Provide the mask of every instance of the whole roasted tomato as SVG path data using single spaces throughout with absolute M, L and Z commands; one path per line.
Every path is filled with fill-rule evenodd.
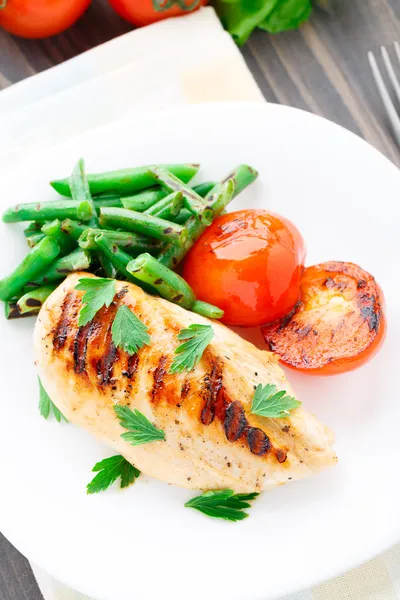
M 69 27 L 83 14 L 90 4 L 91 0 L 3 0 L 3 6 L 0 1 L 0 26 L 12 34 L 26 38 L 32 38 L 36 39 L 51 36 L 60 33 Z
M 112 7 L 126 20 L 138 26 L 144 26 L 166 18 L 183 15 L 207 4 L 208 0 L 189 0 L 186 2 L 182 0 L 108 0 Z
M 250 326 L 262 325 L 279 319 L 292 310 L 299 298 L 300 290 L 300 281 L 304 266 L 305 254 L 305 245 L 299 232 L 291 222 L 278 215 L 262 210 L 243 210 L 218 217 L 199 239 L 186 257 L 183 269 L 184 278 L 192 286 L 197 298 L 215 305 L 224 310 L 223 322 L 233 325 Z

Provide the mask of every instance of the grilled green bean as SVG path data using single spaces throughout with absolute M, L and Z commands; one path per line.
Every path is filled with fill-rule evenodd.
M 90 203 L 70 200 L 61 200 L 42 203 L 35 203 L 21 204 L 8 208 L 3 214 L 3 221 L 7 223 L 26 221 L 30 221 L 34 220 L 42 223 L 56 219 L 64 219 L 68 218 L 89 221 L 93 215 L 92 207 Z
M 40 233 L 41 227 L 42 227 L 42 223 L 33 221 L 24 230 L 24 234 L 26 238 L 27 238 L 35 234 Z
M 104 232 L 106 238 L 112 243 L 122 248 L 131 255 L 136 253 L 140 254 L 144 252 L 157 252 L 162 246 L 162 242 L 143 235 L 121 231 L 97 229 L 85 229 L 79 239 L 79 245 L 84 249 L 92 250 L 96 248 L 96 244 L 94 240 L 94 236 Z
M 211 223 L 214 214 L 212 209 L 208 206 L 203 198 L 191 188 L 183 183 L 167 170 L 157 166 L 151 169 L 151 171 L 157 179 L 158 183 L 159 183 L 170 192 L 182 192 L 185 206 L 190 212 L 208 224 Z
M 144 211 L 145 214 L 153 215 L 166 220 L 171 220 L 178 215 L 182 208 L 183 204 L 183 197 L 182 192 L 178 191 L 179 192 L 174 192 L 165 197 L 149 208 Z
M 37 244 L 25 257 L 18 267 L 11 274 L 0 281 L 0 300 L 7 301 L 19 295 L 28 282 L 35 280 L 46 270 L 51 263 L 58 255 L 60 251 L 59 244 L 47 236 Z
M 38 313 L 43 304 L 50 294 L 56 289 L 57 285 L 50 285 L 37 288 L 30 290 L 21 297 L 16 303 L 16 308 L 21 316 L 26 316 L 24 315 Z
M 208 303 L 202 301 L 196 300 L 191 308 L 192 311 L 205 317 L 212 319 L 218 319 L 222 318 L 224 314 L 223 310 L 215 306 Z
M 78 241 L 82 233 L 88 228 L 88 224 L 83 224 L 77 221 L 70 219 L 65 219 L 61 224 L 62 231 L 70 235 L 74 240 Z
M 88 269 L 91 261 L 90 257 L 90 253 L 80 248 L 78 248 L 71 253 L 54 261 L 39 277 L 31 278 L 28 280 L 30 285 L 42 286 L 53 282 L 62 280 L 71 272 Z
M 42 228 L 42 232 L 53 239 L 59 244 L 60 248 L 60 256 L 65 255 L 71 252 L 76 246 L 76 241 L 69 235 L 62 230 L 60 220 L 56 219 L 54 221 L 44 224 Z
M 36 245 L 45 237 L 46 237 L 44 233 L 40 232 L 38 233 L 32 234 L 31 236 L 26 238 L 27 243 L 30 248 L 32 248 Z
M 164 265 L 170 268 L 175 268 L 187 253 L 206 228 L 207 224 L 201 221 L 194 216 L 191 216 L 185 225 L 189 233 L 189 237 L 186 243 L 179 248 L 175 247 L 170 244 L 165 250 L 161 252 L 158 258 Z M 218 191 L 209 196 L 210 207 L 214 210 L 216 215 L 231 201 L 234 189 L 233 179 L 229 179 L 218 187 Z
M 100 209 L 100 222 L 102 226 L 109 226 L 150 236 L 163 241 L 167 241 L 177 246 L 182 246 L 186 241 L 188 237 L 188 233 L 186 229 L 180 225 L 149 215 L 125 209 L 119 208 L 106 207 Z
M 85 171 L 84 163 L 83 159 L 79 159 L 73 170 L 69 180 L 69 183 L 72 199 L 84 203 L 90 203 L 92 214 L 89 224 L 92 226 L 98 226 L 99 222 L 97 212 L 90 191 Z
M 109 192 L 120 194 L 121 196 L 135 193 L 155 185 L 155 178 L 149 171 L 149 166 L 114 171 L 97 174 L 88 174 L 87 177 L 91 194 L 99 194 Z M 162 165 L 185 183 L 190 181 L 198 171 L 199 165 L 195 164 L 171 164 L 173 165 Z M 60 180 L 52 181 L 51 185 L 60 194 L 66 196 L 71 196 L 71 192 L 68 178 Z
M 138 212 L 142 212 L 146 210 L 164 198 L 168 194 L 165 191 L 157 188 L 153 188 L 134 195 L 121 198 L 121 202 L 123 207 L 127 209 L 133 210 Z
M 154 287 L 157 293 L 164 298 L 185 308 L 190 309 L 196 299 L 193 291 L 187 282 L 178 274 L 161 264 L 153 257 L 146 252 L 130 262 L 127 267 L 128 272 L 141 281 Z

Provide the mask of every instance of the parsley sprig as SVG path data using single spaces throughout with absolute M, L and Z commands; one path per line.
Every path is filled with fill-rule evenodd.
M 45 390 L 41 382 L 40 378 L 38 378 L 39 386 L 39 409 L 41 416 L 47 420 L 51 413 L 53 414 L 57 422 L 63 420 L 68 423 L 68 421 L 66 418 L 52 401 Z
M 112 279 L 100 278 L 80 278 L 75 288 L 76 290 L 85 292 L 82 299 L 83 305 L 79 313 L 78 324 L 80 326 L 84 326 L 93 319 L 96 314 L 104 305 L 108 307 L 112 303 L 115 293 L 115 285 L 116 281 Z
M 128 406 L 122 406 L 118 404 L 114 406 L 114 410 L 119 420 L 122 427 L 129 430 L 121 435 L 122 438 L 134 446 L 148 443 L 156 441 L 165 440 L 165 432 L 156 428 L 139 410 L 135 409 L 132 411 Z
M 229 489 L 215 491 L 208 491 L 199 496 L 193 498 L 189 501 L 185 503 L 185 507 L 193 508 L 213 518 L 219 518 L 231 521 L 238 521 L 247 518 L 248 514 L 243 510 L 250 507 L 249 501 L 255 500 L 259 493 L 239 494 L 235 494 L 233 490 Z
M 187 340 L 175 349 L 176 356 L 170 367 L 170 373 L 180 373 L 185 370 L 190 371 L 198 364 L 206 348 L 214 337 L 214 331 L 211 325 L 192 324 L 186 329 L 182 329 L 178 335 L 178 340 Z
M 150 343 L 150 338 L 147 327 L 132 311 L 128 306 L 122 304 L 118 309 L 112 325 L 112 335 L 113 343 L 129 354 L 132 355 L 136 353 L 138 349 Z
M 251 407 L 251 413 L 261 416 L 271 418 L 284 418 L 290 416 L 290 411 L 301 405 L 301 403 L 293 397 L 289 396 L 285 390 L 278 391 L 276 385 L 270 384 L 263 386 L 259 384 L 255 391 Z
M 108 489 L 120 476 L 120 487 L 123 488 L 127 487 L 135 481 L 140 476 L 140 471 L 119 454 L 105 459 L 95 464 L 92 470 L 93 472 L 97 472 L 97 474 L 87 486 L 87 494 L 93 494 Z

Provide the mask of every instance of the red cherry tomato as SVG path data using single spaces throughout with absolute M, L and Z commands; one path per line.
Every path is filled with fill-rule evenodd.
M 386 330 L 386 322 L 384 314 L 384 300 L 382 291 L 372 275 L 353 263 L 331 261 L 309 267 L 304 272 L 301 282 L 301 298 L 295 309 L 280 322 L 270 324 L 262 329 L 266 341 L 270 349 L 277 354 L 286 365 L 311 374 L 329 375 L 350 371 L 366 363 L 378 350 L 383 342 Z
M 261 210 L 243 210 L 218 217 L 200 238 L 188 254 L 184 262 L 183 276 L 192 287 L 198 299 L 214 304 L 225 311 L 223 322 L 233 325 L 252 326 L 262 325 L 279 319 L 292 310 L 299 298 L 301 275 L 304 267 L 305 253 L 305 246 L 302 238 L 295 226 L 283 217 Z
M 183 15 L 207 4 L 208 0 L 108 0 L 111 5 L 121 17 L 137 26 L 144 26 L 166 18 Z
M 0 26 L 12 34 L 26 38 L 31 38 L 36 39 L 51 36 L 60 33 L 69 27 L 83 14 L 90 4 L 91 0 L 6 0 L 5 8 L 0 8 Z

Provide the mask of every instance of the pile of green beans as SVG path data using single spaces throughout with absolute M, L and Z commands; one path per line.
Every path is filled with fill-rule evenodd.
M 70 177 L 50 182 L 52 187 L 63 197 L 50 201 L 19 204 L 8 209 L 2 214 L 5 223 L 29 222 L 24 232 L 30 251 L 10 275 L 0 280 L 0 299 L 6 303 L 6 317 L 10 319 L 37 314 L 48 297 L 68 274 L 75 271 L 88 271 L 104 277 L 123 279 L 136 284 L 149 293 L 158 295 L 187 309 L 207 317 L 217 319 L 223 317 L 223 311 L 196 298 L 192 289 L 182 277 L 174 271 L 195 242 L 214 219 L 223 212 L 232 199 L 257 178 L 257 172 L 249 165 L 240 165 L 219 182 L 206 182 L 193 186 L 189 183 L 200 167 L 196 164 L 153 165 L 96 174 L 86 174 L 84 162 L 80 158 Z

